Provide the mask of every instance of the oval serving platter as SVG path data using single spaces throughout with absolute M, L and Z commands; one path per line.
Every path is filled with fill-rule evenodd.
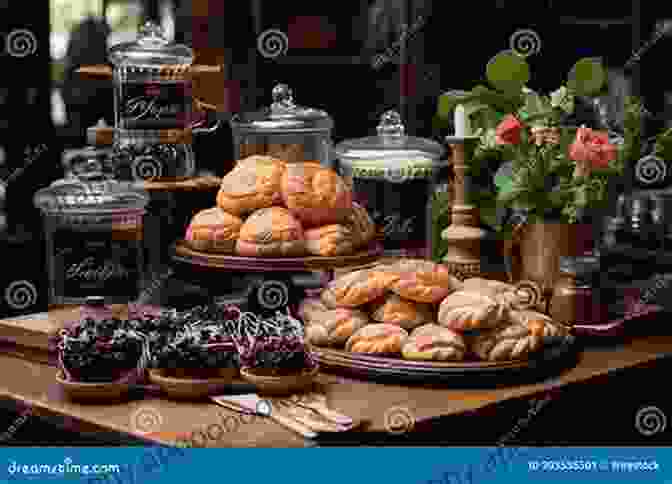
M 548 378 L 575 365 L 577 360 L 578 348 L 574 337 L 570 336 L 555 341 L 526 360 L 491 362 L 481 362 L 477 361 L 457 362 L 412 361 L 399 358 L 358 354 L 336 349 L 314 347 L 314 351 L 319 362 L 323 369 L 328 371 L 347 374 L 361 378 L 378 381 L 426 384 L 442 384 L 449 383 L 461 386 L 477 386 L 481 384 L 491 385 L 492 383 L 501 384 Z
M 375 261 L 383 252 L 382 246 L 378 243 L 374 243 L 364 250 L 352 255 L 329 257 L 308 257 L 290 258 L 276 257 L 272 258 L 250 257 L 199 252 L 191 249 L 185 241 L 179 240 L 172 248 L 174 260 L 185 263 L 214 269 L 247 271 L 252 272 L 282 272 L 302 270 L 316 270 L 361 265 Z

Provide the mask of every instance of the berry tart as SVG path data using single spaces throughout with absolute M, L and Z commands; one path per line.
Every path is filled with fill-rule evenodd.
M 278 312 L 274 318 L 262 319 L 251 313 L 241 313 L 237 320 L 237 326 L 233 333 L 240 357 L 241 375 L 245 380 L 257 386 L 259 393 L 266 394 L 286 394 L 297 393 L 311 386 L 318 371 L 318 365 L 309 345 L 305 341 L 303 327 L 300 322 L 289 315 Z
M 142 381 L 149 359 L 149 350 L 146 336 L 128 327 L 125 322 L 114 318 L 99 320 L 86 318 L 60 331 L 58 341 L 58 357 L 59 369 L 57 380 L 68 394 L 75 399 L 94 398 L 110 398 L 121 397 L 128 393 L 131 386 Z

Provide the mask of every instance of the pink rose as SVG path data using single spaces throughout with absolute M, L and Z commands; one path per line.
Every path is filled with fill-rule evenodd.
M 524 126 L 514 115 L 510 115 L 505 116 L 496 129 L 496 143 L 503 145 L 516 145 L 521 143 L 521 134 Z
M 615 159 L 617 155 L 617 147 L 609 142 L 608 137 L 608 133 L 594 130 L 582 127 L 577 130 L 576 138 L 569 149 L 569 157 L 577 163 L 575 171 L 575 176 L 588 176 L 592 171 L 606 168 L 609 166 L 609 162 Z

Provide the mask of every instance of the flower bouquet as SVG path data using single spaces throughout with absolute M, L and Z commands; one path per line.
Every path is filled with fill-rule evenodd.
M 480 139 L 469 160 L 468 173 L 472 181 L 468 195 L 469 203 L 479 207 L 482 221 L 502 235 L 509 256 L 515 242 L 519 242 L 521 227 L 539 228 L 535 234 L 527 236 L 533 239 L 521 252 L 575 255 L 591 250 L 591 241 L 597 237 L 588 226 L 600 225 L 599 217 L 613 200 L 627 161 L 638 157 L 641 147 L 641 118 L 643 110 L 636 99 L 630 99 L 627 106 L 624 137 L 617 139 L 608 132 L 571 124 L 575 107 L 579 100 L 602 94 L 606 80 L 606 73 L 599 59 L 585 58 L 578 61 L 570 71 L 566 83 L 548 96 L 541 95 L 527 87 L 531 77 L 529 66 L 524 58 L 511 51 L 505 51 L 490 60 L 485 71 L 490 86 L 479 85 L 469 92 L 447 92 L 439 99 L 439 116 L 447 119 L 458 105 L 464 106 L 475 136 Z M 512 277 L 538 280 L 546 287 L 551 283 L 545 273 L 552 279 L 557 269 L 537 262 L 535 273 L 520 273 Z

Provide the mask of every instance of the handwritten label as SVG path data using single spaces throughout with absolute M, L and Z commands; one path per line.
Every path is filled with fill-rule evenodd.
M 160 119 L 169 115 L 176 116 L 182 112 L 182 106 L 168 105 L 161 105 L 158 98 L 153 98 L 137 97 L 126 102 L 125 111 L 126 115 L 133 120 L 154 119 Z
M 103 294 L 125 300 L 135 300 L 138 294 L 141 277 L 142 255 L 142 243 L 137 240 L 123 240 L 110 231 L 85 232 L 68 229 L 58 229 L 53 235 L 54 252 L 53 261 L 55 285 L 54 289 L 58 296 L 69 298 L 84 298 Z
M 414 216 L 404 219 L 402 215 L 398 214 L 387 215 L 380 212 L 373 212 L 372 217 L 375 224 L 380 227 L 385 237 L 409 236 L 415 231 L 416 217 Z
M 112 278 L 123 278 L 128 277 L 129 273 L 125 268 L 118 264 L 106 262 L 101 266 L 97 266 L 94 257 L 88 257 L 81 262 L 71 265 L 67 270 L 65 276 L 66 280 L 79 279 L 88 281 L 105 282 Z
M 431 180 L 421 179 L 408 180 L 401 184 L 388 181 L 354 177 L 353 181 L 354 189 L 357 199 L 365 205 L 376 226 L 378 236 L 384 246 L 385 252 L 390 254 L 398 250 L 407 251 L 424 249 L 429 246 L 428 235 L 428 212 L 427 208 L 430 191 L 433 187 Z
M 143 83 L 127 83 L 121 86 L 122 98 L 120 102 L 121 122 L 122 128 L 129 129 L 159 129 L 180 128 L 184 126 L 188 119 L 191 108 L 191 97 L 186 95 L 189 89 L 184 84 L 171 83 L 152 85 L 152 89 L 147 89 L 147 85 Z

